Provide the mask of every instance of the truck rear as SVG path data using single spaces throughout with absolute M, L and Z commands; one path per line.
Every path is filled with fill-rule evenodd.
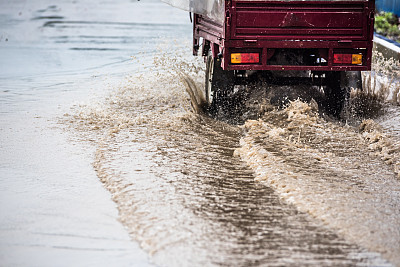
M 319 85 L 323 88 L 330 109 L 335 116 L 339 114 L 350 87 L 361 87 L 361 71 L 371 70 L 372 47 L 375 1 L 371 0 L 337 1 L 339 0 L 317 1 L 303 1 L 227 0 L 203 0 L 208 6 L 197 14 L 195 9 L 188 9 L 195 12 L 193 24 L 193 51 L 196 56 L 200 52 L 206 58 L 207 64 L 205 94 L 210 106 L 217 98 L 223 102 L 236 83 L 247 73 L 257 71 L 267 72 L 298 71 L 303 73 L 297 80 Z M 198 5 L 201 1 L 194 1 Z

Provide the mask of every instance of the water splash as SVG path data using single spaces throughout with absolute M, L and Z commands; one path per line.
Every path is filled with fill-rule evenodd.
M 141 73 L 128 76 L 104 101 L 76 105 L 63 119 L 74 126 L 83 140 L 91 142 L 96 150 L 93 166 L 104 185 L 111 193 L 118 207 L 121 221 L 157 264 L 170 266 L 293 265 L 333 265 L 351 266 L 359 264 L 389 266 L 378 254 L 368 252 L 353 243 L 381 253 L 391 260 L 396 261 L 399 213 L 394 207 L 398 207 L 398 180 L 394 179 L 393 170 L 378 158 L 373 156 L 362 136 L 355 128 L 318 116 L 318 105 L 295 101 L 283 109 L 276 109 L 266 101 L 264 89 L 248 91 L 249 100 L 254 95 L 253 101 L 247 102 L 255 111 L 242 127 L 214 120 L 202 114 L 203 62 L 184 53 L 187 49 L 168 50 L 168 44 L 161 44 L 160 53 L 154 56 L 154 66 L 143 69 Z M 260 120 L 248 120 L 253 114 Z M 240 156 L 248 166 L 232 155 Z M 336 231 L 328 230 L 320 221 Z

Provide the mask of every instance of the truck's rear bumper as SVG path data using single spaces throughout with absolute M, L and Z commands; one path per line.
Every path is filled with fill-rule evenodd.
M 224 50 L 222 63 L 224 69 L 231 70 L 301 70 L 324 71 L 366 71 L 371 69 L 372 49 L 372 43 L 365 41 L 342 42 L 340 41 L 319 41 L 311 40 L 305 41 L 293 40 L 277 41 L 259 40 L 255 42 L 246 42 L 246 40 L 229 40 L 229 42 L 225 42 L 222 46 Z M 324 51 L 325 55 L 325 62 L 319 65 L 279 65 L 269 62 L 270 52 L 276 49 L 295 49 L 298 51 L 310 49 L 314 49 Z M 363 55 L 362 64 L 358 65 L 344 64 L 335 64 L 333 58 L 335 53 L 339 53 L 341 51 L 357 51 Z M 251 64 L 230 64 L 230 54 L 239 52 L 243 53 L 250 52 L 254 52 L 259 53 L 260 61 L 259 63 Z

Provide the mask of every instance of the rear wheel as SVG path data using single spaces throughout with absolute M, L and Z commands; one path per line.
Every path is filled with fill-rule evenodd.
M 327 103 L 327 111 L 336 117 L 339 117 L 345 105 L 345 102 L 350 98 L 350 94 L 351 88 L 358 89 L 362 90 L 361 73 L 360 71 L 351 71 L 347 72 L 343 71 L 337 72 L 330 72 L 326 73 L 326 87 L 324 91 Z
M 213 57 L 211 51 L 210 51 L 208 56 L 206 65 L 205 86 L 205 98 L 209 107 L 214 111 L 218 109 L 218 107 L 225 107 L 228 103 L 228 98 L 229 94 L 233 91 L 234 83 L 234 71 L 222 70 L 220 59 Z

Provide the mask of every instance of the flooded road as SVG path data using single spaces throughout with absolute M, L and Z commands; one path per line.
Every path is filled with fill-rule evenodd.
M 2 212 L 16 219 L 2 222 L 2 251 L 10 251 L 16 247 L 40 247 L 32 251 L 19 249 L 19 254 L 3 254 L 1 260 L 4 265 L 29 265 L 28 261 L 20 263 L 17 258 L 21 255 L 42 265 L 59 265 L 74 252 L 78 262 L 96 265 L 143 266 L 154 264 L 158 266 L 400 266 L 400 182 L 398 174 L 399 142 L 398 106 L 391 105 L 388 113 L 361 124 L 349 125 L 318 114 L 318 109 L 298 100 L 284 109 L 264 108 L 257 118 L 248 119 L 243 125 L 228 124 L 194 112 L 188 92 L 196 94 L 203 89 L 204 61 L 191 56 L 190 43 L 191 28 L 187 16 L 157 1 L 136 1 L 104 2 L 102 8 L 94 10 L 92 1 L 70 2 L 54 5 L 45 1 L 32 4 L 21 1 L 22 7 L 30 6 L 29 21 L 22 20 L 34 30 L 40 29 L 41 41 L 29 41 L 26 50 L 39 52 L 47 70 L 38 66 L 21 70 L 16 67 L 15 56 L 6 56 L 14 50 L 23 51 L 25 46 L 8 45 L 2 46 L 2 55 L 14 69 L 9 69 L 3 63 L 1 110 L 2 116 L 1 139 L 9 141 L 2 144 L 2 183 L 6 186 L 3 192 L 34 192 L 22 196 L 37 204 L 25 204 L 24 212 L 30 211 L 29 218 L 38 218 L 38 210 L 46 210 L 37 224 L 26 223 L 28 217 L 6 208 L 10 199 L 18 203 L 20 197 L 2 197 Z M 68 240 L 62 237 L 79 235 L 102 241 L 102 245 Z M 37 202 L 31 200 L 42 194 L 37 185 L 57 194 Z M 16 170 L 28 172 L 32 169 L 24 166 L 42 166 L 36 175 L 16 175 Z M 70 219 L 76 209 L 89 200 L 91 205 L 85 204 L 74 221 Z M 43 46 L 57 51 L 44 59 Z M 9 158 L 15 148 L 29 152 Z M 101 186 L 109 192 L 116 206 L 111 204 Z M 71 191 L 76 201 L 67 205 Z M 47 239 L 47 235 L 58 236 L 57 242 Z M 21 183 L 13 185 L 10 181 L 16 176 Z M 57 70 L 51 71 L 51 64 L 58 64 Z M 59 199 L 51 206 L 45 201 Z M 18 228 L 10 230 L 10 225 L 17 223 Z M 156 9 L 159 16 L 149 16 Z M 23 183 L 33 179 L 32 186 Z M 26 234 L 28 239 L 15 237 Z M 68 246 L 67 252 L 58 248 Z M 127 241 L 127 231 L 132 241 Z M 81 220 L 88 222 L 82 227 Z
M 0 1 L 0 175 L 1 182 L 0 213 L 0 266 L 151 266 L 146 253 L 142 251 L 136 242 L 132 242 L 123 225 L 117 220 L 118 214 L 115 204 L 110 199 L 110 194 L 102 185 L 92 167 L 94 151 L 90 146 L 75 142 L 76 133 L 71 134 L 64 129 L 71 126 L 59 123 L 64 114 L 75 103 L 103 97 L 106 92 L 128 73 L 140 71 L 141 65 L 133 59 L 139 55 L 145 61 L 157 50 L 156 43 L 163 36 L 179 36 L 190 31 L 190 25 L 185 25 L 188 16 L 179 17 L 180 13 L 156 1 L 140 2 L 142 9 L 137 8 L 137 1 L 101 1 L 52 1 L 40 0 L 30 1 L 18 0 L 14 1 Z M 156 6 L 160 11 L 160 16 L 149 16 Z M 162 14 L 179 16 L 173 22 Z
M 128 226 L 130 233 L 152 257 L 156 264 L 168 266 L 221 266 L 304 266 L 337 265 L 392 266 L 385 258 L 396 261 L 399 238 L 399 180 L 392 166 L 372 154 L 358 128 L 322 118 L 305 103 L 296 102 L 285 110 L 270 110 L 259 120 L 248 120 L 244 126 L 227 124 L 191 111 L 190 99 L 184 90 L 201 91 L 204 72 L 202 59 L 193 59 L 183 48 L 174 52 L 173 44 L 163 44 L 161 52 L 153 57 L 156 63 L 144 73 L 130 76 L 104 101 L 75 106 L 65 119 L 97 148 L 94 166 L 100 179 L 113 195 L 113 199 L 118 205 L 121 221 Z M 188 88 L 187 77 L 190 77 L 192 88 Z

